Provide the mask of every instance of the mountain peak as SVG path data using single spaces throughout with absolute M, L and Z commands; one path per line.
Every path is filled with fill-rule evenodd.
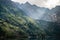
M 28 2 L 24 3 L 27 4 L 31 4 Z
M 27 2 L 23 5 L 30 5 L 30 6 L 32 5 L 28 2 Z

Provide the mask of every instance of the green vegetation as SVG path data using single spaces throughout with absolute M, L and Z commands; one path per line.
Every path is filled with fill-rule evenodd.
M 10 0 L 8 4 L 4 3 L 6 4 L 3 3 L 8 1 L 6 1 L 2 0 L 0 2 L 2 1 L 2 3 L 0 3 L 1 5 L 0 8 L 0 39 L 1 37 L 6 38 L 15 38 L 16 37 L 21 38 L 30 36 L 35 35 L 37 36 L 38 35 L 44 34 L 45 36 L 45 33 L 43 29 L 42 30 L 39 24 L 38 26 L 38 23 L 33 19 L 27 16 L 26 15 L 23 11 L 18 8 L 18 7 L 12 5 L 14 5 L 16 5 L 12 2 Z M 12 3 L 13 3 L 14 4 L 12 4 Z

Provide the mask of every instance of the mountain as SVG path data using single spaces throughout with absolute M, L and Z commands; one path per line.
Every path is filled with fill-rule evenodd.
M 47 38 L 51 37 L 53 38 L 49 40 L 54 40 L 52 39 L 56 40 L 59 40 L 60 38 L 59 39 L 60 33 L 60 26 L 59 28 L 60 24 L 60 20 L 59 22 L 60 18 L 60 13 L 59 15 L 60 11 L 60 6 L 58 6 L 50 10 L 48 8 L 40 7 L 39 7 L 35 5 L 31 5 L 31 4 L 27 2 L 24 4 L 18 4 L 17 6 L 22 10 L 29 16 L 34 19 L 35 19 L 40 28 L 43 29 L 46 34 L 45 36 L 48 36 L 45 38 L 49 39 Z M 44 35 L 43 34 L 43 36 L 44 36 Z M 57 39 L 54 39 L 55 38 Z
M 57 6 L 50 11 L 52 11 L 56 14 L 56 18 L 58 23 L 60 23 L 59 19 L 60 21 L 60 6 Z
M 50 9 L 42 7 L 39 7 L 35 5 L 31 5 L 31 4 L 27 2 L 24 4 L 16 4 L 20 9 L 24 11 L 27 15 L 34 19 L 42 20 L 55 22 L 56 20 L 57 22 L 56 16 L 55 10 L 56 11 L 54 8 L 50 10 Z
M 60 24 L 57 22 L 52 22 L 41 20 L 37 20 L 38 24 L 40 24 L 41 28 L 44 29 L 47 35 L 46 36 L 46 40 L 60 40 Z
M 50 19 L 50 21 L 55 22 L 57 21 L 58 23 L 60 19 L 59 16 L 60 18 L 60 13 L 59 15 L 60 11 L 60 6 L 56 6 L 56 7 L 52 9 L 46 13 L 44 15 L 42 18 L 44 20 L 45 20 L 49 21 Z M 47 20 L 47 19 L 48 19 L 48 20 Z
M 31 5 L 30 3 L 26 2 L 25 4 L 21 4 L 17 5 L 20 9 L 24 11 L 27 15 L 34 19 L 41 19 L 41 18 L 45 12 L 46 13 L 49 9 L 48 8 L 40 7 L 39 7 L 35 5 Z
M 7 38 L 11 38 L 12 39 L 12 38 L 17 38 L 16 40 L 19 38 L 31 38 L 31 37 L 36 38 L 37 37 L 41 38 L 42 40 L 45 39 L 48 40 L 48 38 L 52 36 L 53 39 L 55 39 L 56 38 L 57 40 L 59 40 L 60 38 L 59 37 L 60 36 L 60 24 L 59 24 L 60 22 L 59 22 L 59 18 L 60 16 L 59 13 L 60 11 L 59 11 L 60 9 L 59 9 L 60 7 L 58 6 L 57 7 L 50 10 L 48 8 L 38 7 L 36 5 L 32 5 L 30 4 L 28 2 L 24 4 L 22 4 L 20 5 L 19 3 L 16 3 L 9 0 L 0 0 L 0 39 L 4 40 L 4 39 L 7 40 Z M 57 21 L 55 21 L 55 15 L 57 16 Z M 52 18 L 53 16 L 54 20 L 48 18 Z M 37 19 L 39 17 L 39 19 Z M 47 22 L 46 20 L 48 20 Z M 42 15 L 42 14 L 44 14 Z M 51 16 L 52 15 L 52 17 Z M 35 17 L 35 16 L 37 16 Z M 41 19 L 43 19 L 41 20 Z M 19 5 L 19 6 L 18 5 Z M 50 15 L 50 16 L 49 15 Z M 42 16 L 42 17 L 41 16 Z M 41 17 L 41 18 L 40 18 Z M 59 23 L 58 22 L 59 22 Z M 25 40 L 25 39 L 24 40 Z
M 20 38 L 25 37 L 23 38 L 28 37 L 34 35 L 38 35 L 45 34 L 45 31 L 40 27 L 41 26 L 37 24 L 39 23 L 35 22 L 37 21 L 33 19 L 26 15 L 25 12 L 20 9 L 16 6 L 14 5 L 17 5 L 13 2 L 9 0 L 4 1 L 6 0 L 0 0 L 0 39 L 3 39 L 4 40 L 5 37 L 5 39 L 8 38 Z

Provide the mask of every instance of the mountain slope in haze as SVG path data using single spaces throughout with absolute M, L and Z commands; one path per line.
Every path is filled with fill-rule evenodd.
M 30 17 L 32 17 L 32 18 L 36 18 L 37 20 L 38 20 L 38 23 L 37 23 L 39 25 L 40 28 L 44 29 L 45 32 L 46 34 L 45 36 L 47 36 L 47 39 L 46 40 L 48 39 L 49 36 L 53 38 L 48 40 L 59 40 L 60 38 L 59 38 L 60 37 L 60 24 L 58 22 L 60 22 L 59 20 L 60 20 L 60 14 L 59 14 L 60 13 L 60 7 L 58 6 L 50 10 L 46 8 L 43 8 L 43 7 L 37 7 L 36 5 L 32 5 L 30 4 L 28 2 L 24 4 L 19 5 L 21 4 L 17 5 L 21 10 L 23 10 L 26 14 L 29 15 Z M 39 19 L 37 19 L 38 17 Z M 55 38 L 57 38 L 55 39 Z M 58 22 L 57 22 L 58 21 Z M 39 31 L 38 31 L 39 32 Z M 30 33 L 30 32 L 29 32 Z M 44 35 L 43 36 L 44 36 Z
M 40 28 L 40 24 L 39 26 L 36 21 L 33 19 L 25 15 L 25 14 L 22 10 L 15 6 L 14 2 L 13 2 L 9 0 L 4 1 L 6 0 L 0 0 L 0 6 L 1 4 L 0 9 L 0 39 L 1 37 L 4 38 L 8 38 L 12 37 L 10 38 L 19 37 L 17 38 L 22 37 L 27 37 L 31 35 L 36 35 L 45 34 L 44 30 Z M 8 4 L 7 5 L 7 3 L 8 3 Z
M 58 9 L 59 6 L 56 7 L 50 10 L 50 9 L 42 7 L 39 7 L 35 5 L 31 5 L 31 4 L 27 2 L 24 4 L 16 4 L 17 6 L 18 7 L 22 10 L 29 16 L 34 19 L 43 20 L 52 22 L 50 21 L 55 22 L 57 21 L 56 15 L 57 13 L 55 12 L 58 12 L 59 8 Z
M 41 18 L 45 12 L 46 13 L 49 9 L 48 8 L 40 7 L 39 7 L 35 5 L 31 5 L 31 4 L 27 2 L 24 4 L 16 4 L 20 9 L 24 11 L 27 15 L 34 19 L 41 19 Z
M 60 6 L 57 6 L 50 11 L 52 11 L 56 14 L 56 18 L 58 23 L 60 23 Z
M 49 20 L 47 21 L 52 20 L 52 22 L 55 22 L 59 20 L 60 18 L 59 19 L 60 11 L 60 6 L 56 6 L 56 7 L 52 9 L 46 13 L 44 15 L 42 18 L 44 20 L 48 19 Z

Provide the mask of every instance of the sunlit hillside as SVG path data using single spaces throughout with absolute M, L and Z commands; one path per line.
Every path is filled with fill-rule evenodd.
M 19 37 L 17 38 L 25 37 L 23 38 L 28 37 L 31 35 L 39 35 L 44 33 L 45 34 L 43 29 L 40 28 L 40 24 L 39 26 L 36 21 L 28 16 L 21 10 L 17 7 L 13 5 L 15 5 L 14 2 L 10 1 L 6 0 L 8 1 L 0 0 L 0 4 L 1 4 L 0 7 L 0 38 L 13 38 L 17 37 L 15 38 Z M 9 2 L 8 5 L 6 2 Z M 1 3 L 1 2 L 2 2 L 3 3 Z M 4 3 L 5 2 L 5 5 Z

